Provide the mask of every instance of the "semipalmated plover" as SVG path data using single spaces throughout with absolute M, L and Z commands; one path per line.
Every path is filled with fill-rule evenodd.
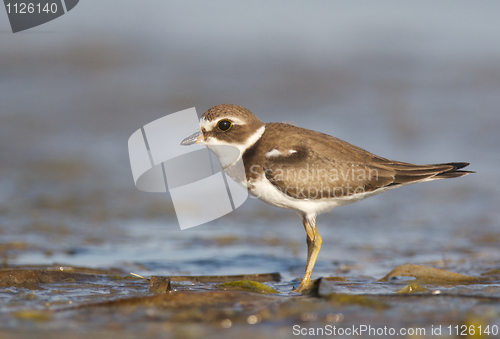
M 322 243 L 322 239 L 316 226 L 316 216 L 339 206 L 349 204 L 386 191 L 390 189 L 414 183 L 462 176 L 472 172 L 460 170 L 470 164 L 464 162 L 418 165 L 385 159 L 346 142 L 329 135 L 283 123 L 264 123 L 247 109 L 236 105 L 222 104 L 211 108 L 202 115 L 199 130 L 182 141 L 181 145 L 204 144 L 216 154 L 227 173 L 231 175 L 228 170 L 235 161 L 242 160 L 244 165 L 246 180 L 245 184 L 250 193 L 268 204 L 297 211 L 300 215 L 307 234 L 308 253 L 305 275 L 297 291 L 301 292 L 309 286 L 312 272 Z M 238 159 L 223 156 L 220 146 L 233 146 L 239 150 Z

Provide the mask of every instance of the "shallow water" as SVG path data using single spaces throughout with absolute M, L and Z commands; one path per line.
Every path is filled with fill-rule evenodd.
M 39 34 L 1 34 L 0 65 L 0 249 L 4 268 L 89 268 L 102 270 L 96 281 L 44 283 L 36 288 L 17 286 L 0 287 L 2 320 L 0 327 L 14 338 L 17 332 L 43 337 L 49 331 L 63 335 L 71 331 L 84 338 L 91 332 L 113 336 L 136 336 L 142 333 L 160 337 L 235 336 L 290 336 L 294 324 L 317 326 L 341 319 L 342 325 L 391 325 L 395 327 L 469 324 L 500 325 L 498 270 L 500 266 L 500 219 L 497 169 L 500 165 L 500 72 L 498 42 L 497 2 L 485 2 L 472 8 L 464 3 L 434 8 L 432 2 L 394 7 L 388 2 L 357 7 L 346 1 L 323 9 L 288 3 L 289 16 L 275 17 L 282 7 L 273 4 L 263 15 L 258 5 L 241 8 L 241 20 L 227 19 L 236 29 L 212 23 L 239 9 L 228 4 L 193 11 L 190 16 L 173 15 L 187 9 L 164 1 L 156 13 L 135 12 L 131 2 L 121 2 L 117 17 L 129 17 L 133 26 L 99 12 L 90 24 L 82 3 L 69 16 L 38 29 Z M 385 157 L 416 163 L 468 161 L 476 175 L 400 188 L 320 216 L 317 223 L 324 242 L 312 278 L 335 276 L 349 280 L 332 286 L 336 293 L 371 295 L 389 306 L 382 308 L 301 297 L 291 292 L 303 274 L 306 255 L 305 233 L 297 215 L 251 199 L 230 215 L 196 228 L 180 231 L 169 195 L 142 193 L 134 188 L 126 147 L 128 138 L 137 128 L 169 113 L 195 106 L 199 113 L 223 101 L 247 106 L 265 122 L 284 121 L 331 134 Z M 220 301 L 198 309 L 215 316 L 209 320 L 198 319 L 198 314 L 184 314 L 181 320 L 157 305 L 136 309 L 105 308 L 94 316 L 90 303 L 146 295 L 148 284 L 142 280 L 118 280 L 110 276 L 127 276 L 130 271 L 144 276 L 207 275 L 232 275 L 279 272 L 282 282 L 267 282 L 282 294 L 267 298 L 244 294 L 229 295 L 227 299 L 248 305 L 248 309 L 231 306 L 216 315 Z M 425 287 L 442 292 L 438 297 L 414 296 L 399 300 L 393 295 L 412 278 L 382 283 L 377 281 L 397 266 L 407 263 L 430 266 L 479 277 L 491 277 L 488 282 L 463 285 L 430 284 Z M 181 284 L 178 291 L 215 291 L 214 284 Z M 50 317 L 15 313 L 50 309 Z M 260 317 L 254 326 L 246 321 L 251 314 Z M 225 319 L 232 319 L 231 331 L 225 328 Z M 338 14 L 331 21 L 327 11 Z M 298 14 L 308 19 L 293 20 Z M 71 305 L 85 305 L 74 311 Z M 103 9 L 113 8 L 111 0 Z

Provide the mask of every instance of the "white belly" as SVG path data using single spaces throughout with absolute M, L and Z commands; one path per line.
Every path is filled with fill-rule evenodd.
M 259 180 L 254 180 L 249 183 L 249 190 L 250 194 L 271 205 L 283 208 L 296 210 L 302 214 L 315 216 L 321 213 L 326 212 L 336 207 L 356 202 L 366 198 L 383 192 L 387 190 L 387 188 L 379 189 L 371 192 L 355 194 L 349 197 L 335 198 L 309 199 L 297 199 L 287 195 L 278 189 L 265 178 L 259 177 Z

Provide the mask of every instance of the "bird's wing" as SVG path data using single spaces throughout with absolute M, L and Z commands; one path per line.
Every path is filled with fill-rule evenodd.
M 420 181 L 461 176 L 470 172 L 456 170 L 469 164 L 465 163 L 456 163 L 425 165 L 417 165 L 385 159 L 332 136 L 309 130 L 301 129 L 299 140 L 290 133 L 280 135 L 283 141 L 277 146 L 266 150 L 266 160 L 263 167 L 265 177 L 278 189 L 291 197 L 299 199 L 344 198 L 360 193 L 364 193 Z

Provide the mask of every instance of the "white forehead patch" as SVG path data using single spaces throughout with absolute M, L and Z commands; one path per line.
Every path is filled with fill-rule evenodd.
M 210 131 L 217 126 L 218 123 L 222 120 L 228 120 L 232 122 L 234 124 L 241 125 L 245 125 L 246 123 L 240 119 L 236 117 L 225 117 L 212 121 L 206 120 L 203 116 L 200 120 L 200 127 L 205 129 L 206 131 Z

